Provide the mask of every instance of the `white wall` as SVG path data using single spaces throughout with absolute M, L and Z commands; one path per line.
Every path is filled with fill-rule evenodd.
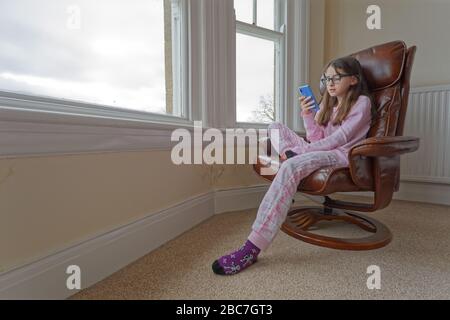
M 194 195 L 209 191 L 213 187 L 224 188 L 249 187 L 266 183 L 263 179 L 257 176 L 249 165 L 227 166 L 211 183 L 211 169 L 205 166 L 187 166 L 177 167 L 171 164 L 169 151 L 151 151 L 69 156 L 54 156 L 0 160 L 0 272 L 25 264 L 69 246 L 83 239 L 131 222 L 148 214 Z M 446 16 L 450 9 L 450 1 L 396 0 L 371 1 L 359 0 L 311 0 L 310 51 L 310 81 L 316 89 L 322 67 L 328 59 L 353 52 L 380 43 L 397 39 L 405 40 L 408 45 L 418 45 L 417 61 L 414 68 L 412 86 L 418 86 L 450 83 L 450 42 L 446 40 L 446 33 L 450 28 L 450 19 Z M 365 29 L 365 10 L 369 4 L 380 4 L 382 11 L 382 31 L 372 31 Z
M 448 16 L 450 9 L 450 1 L 444 0 L 379 0 L 375 1 L 369 0 L 326 0 L 324 51 L 325 62 L 337 57 L 351 53 L 382 43 L 395 40 L 404 40 L 408 46 L 416 45 L 418 49 L 412 75 L 411 87 L 431 86 L 445 84 L 450 84 L 450 43 L 448 35 L 450 28 L 450 20 Z M 378 5 L 381 9 L 382 30 L 369 30 L 366 26 L 367 15 L 366 10 L 369 5 Z

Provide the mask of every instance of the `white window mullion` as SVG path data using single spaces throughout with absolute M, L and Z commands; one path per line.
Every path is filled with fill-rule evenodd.
M 286 106 L 287 89 L 286 86 L 287 83 L 286 78 L 286 22 L 285 12 L 286 0 L 274 0 L 274 22 L 275 30 L 279 30 L 279 33 L 283 35 L 279 40 L 278 44 L 277 57 L 277 82 L 279 83 L 278 87 L 276 109 L 276 120 L 285 124 L 287 124 L 287 120 L 288 114 Z
M 181 42 L 182 36 L 180 32 L 181 23 L 180 4 L 180 0 L 172 0 L 171 6 L 172 14 L 171 25 L 172 23 L 172 37 L 173 41 L 172 50 L 172 65 L 173 71 L 172 75 L 173 79 L 173 113 L 177 115 L 183 115 L 182 108 L 182 98 L 181 77 L 182 77 L 181 64 L 182 55 L 181 50 Z
M 285 57 L 286 49 L 285 51 L 286 45 L 285 36 L 286 26 L 282 24 L 280 30 L 283 35 L 277 42 L 276 47 L 276 84 L 276 99 L 275 97 L 276 105 L 276 110 L 275 108 L 276 116 L 276 120 L 286 124 L 287 119 L 286 100 L 286 89 L 285 72 L 286 64 L 285 66 L 286 55 Z
M 199 108 L 190 103 L 192 93 L 190 77 L 191 73 L 191 61 L 192 57 L 189 33 L 191 28 L 190 25 L 190 18 L 188 0 L 175 0 L 179 2 L 179 7 L 182 13 L 180 15 L 180 33 L 181 33 L 179 41 L 176 42 L 180 44 L 180 63 L 178 69 L 180 73 L 179 78 L 179 87 L 181 91 L 179 94 L 180 100 L 180 117 L 184 119 L 193 120 L 192 115 L 194 111 L 193 108 Z
M 202 20 L 201 50 L 203 58 L 201 59 L 202 69 L 201 75 L 203 84 L 202 93 L 202 103 L 203 127 L 226 128 L 234 125 L 234 117 L 235 111 L 230 109 L 235 106 L 235 87 L 234 83 L 235 79 L 235 61 L 234 57 L 235 49 L 235 16 L 232 1 L 214 0 L 197 0 L 202 5 L 201 22 Z
M 257 26 L 257 0 L 253 0 L 253 25 Z
M 305 131 L 302 119 L 299 114 L 298 91 L 298 86 L 304 84 L 309 83 L 309 26 L 310 4 L 310 0 L 287 1 L 287 12 L 289 16 L 288 21 L 287 44 L 287 52 L 288 56 L 286 64 L 293 67 L 289 71 L 287 81 L 290 92 L 286 106 L 289 113 L 289 121 L 288 125 L 296 131 L 303 132 Z M 295 29 L 297 32 L 290 32 Z

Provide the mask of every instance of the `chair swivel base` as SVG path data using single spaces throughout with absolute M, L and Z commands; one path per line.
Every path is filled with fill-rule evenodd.
M 378 221 L 361 214 L 357 214 L 329 208 L 325 207 L 303 207 L 290 210 L 285 221 L 281 227 L 282 231 L 293 237 L 308 243 L 330 248 L 344 250 L 368 250 L 377 249 L 385 246 L 391 242 L 392 238 L 392 233 L 385 225 Z M 366 237 L 360 238 L 349 238 L 349 239 L 324 236 L 309 232 L 308 230 L 317 223 L 324 220 L 328 221 L 335 220 L 339 220 L 351 223 L 373 234 Z

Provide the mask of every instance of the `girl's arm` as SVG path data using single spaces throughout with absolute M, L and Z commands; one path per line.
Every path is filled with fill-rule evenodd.
M 356 134 L 362 130 L 367 130 L 370 128 L 371 118 L 371 105 L 369 97 L 362 96 L 352 108 L 350 112 L 342 122 L 341 126 L 329 136 L 325 138 L 305 146 L 306 152 L 313 151 L 328 151 L 344 145 L 350 141 Z
M 318 141 L 324 138 L 324 127 L 317 124 L 316 120 L 318 115 L 321 109 L 315 114 L 311 112 L 305 113 L 305 111 L 302 111 L 301 114 L 302 115 L 306 131 L 306 137 L 308 141 L 313 142 Z M 300 154 L 305 152 L 305 145 L 300 145 L 290 149 L 296 154 Z M 305 143 L 306 147 L 309 144 Z M 320 107 L 322 107 L 322 103 L 321 105 Z
M 303 118 L 304 124 L 306 131 L 306 137 L 310 142 L 314 142 L 324 138 L 324 127 L 317 124 L 315 120 L 321 109 L 316 113 L 316 117 L 312 112 L 306 113 L 302 110 L 301 114 Z

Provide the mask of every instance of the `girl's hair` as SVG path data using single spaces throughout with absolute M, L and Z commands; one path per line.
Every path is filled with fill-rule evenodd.
M 333 67 L 337 74 L 348 74 L 353 75 L 358 79 L 358 83 L 351 86 L 342 101 L 342 105 L 340 106 L 332 123 L 334 125 L 341 124 L 351 110 L 351 109 L 358 99 L 360 95 L 365 95 L 371 100 L 372 122 L 377 112 L 373 99 L 369 91 L 367 83 L 363 73 L 362 68 L 358 60 L 349 56 L 334 60 L 328 63 L 324 69 L 323 76 L 324 78 L 326 72 L 329 67 Z M 319 104 L 323 102 L 323 110 L 318 114 L 317 123 L 320 125 L 326 126 L 330 119 L 333 113 L 333 108 L 338 102 L 337 97 L 333 97 L 329 95 L 328 90 L 326 90 L 319 103 Z

